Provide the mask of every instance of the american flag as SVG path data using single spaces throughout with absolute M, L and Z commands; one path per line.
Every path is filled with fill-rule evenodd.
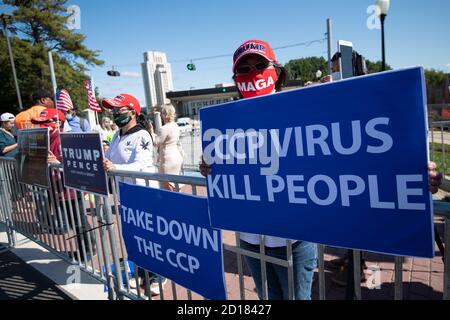
M 88 95 L 88 104 L 90 109 L 96 112 L 102 112 L 102 110 L 97 101 L 93 87 L 92 79 L 90 79 L 85 81 L 85 88 L 87 89 Z
M 72 109 L 73 109 L 73 104 L 69 94 L 65 89 L 60 89 L 62 90 L 57 90 L 56 99 L 57 97 L 56 109 L 62 111 L 62 112 L 66 112 Z

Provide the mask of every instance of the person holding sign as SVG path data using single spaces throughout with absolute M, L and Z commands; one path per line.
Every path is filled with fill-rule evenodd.
M 150 134 L 146 129 L 147 124 L 145 118 L 141 113 L 141 107 L 139 102 L 135 97 L 128 94 L 121 94 L 112 99 L 106 99 L 102 101 L 102 106 L 107 109 L 112 109 L 114 118 L 114 122 L 120 129 L 114 136 L 109 148 L 104 155 L 106 159 L 103 164 L 105 171 L 108 172 L 116 170 L 133 171 L 156 173 L 155 167 L 153 163 L 153 144 Z M 151 293 L 155 295 L 159 295 L 158 277 L 151 274 Z M 137 179 L 136 184 L 146 186 L 145 180 Z M 155 181 L 150 181 L 150 187 L 158 188 L 158 183 Z M 133 179 L 126 179 L 126 181 L 131 183 Z M 142 286 L 145 288 L 145 282 Z M 162 279 L 163 283 L 166 279 Z
M 106 171 L 118 170 L 133 171 L 143 171 L 152 173 L 156 172 L 153 162 L 152 153 L 153 155 L 153 146 L 151 137 L 146 129 L 146 119 L 141 113 L 141 108 L 140 104 L 136 98 L 127 94 L 121 94 L 113 99 L 106 99 L 102 101 L 103 108 L 113 109 L 114 121 L 120 129 L 114 136 L 111 142 L 110 147 L 104 156 L 108 159 L 104 161 L 104 167 Z
M 271 94 L 281 91 L 287 80 L 287 70 L 279 64 L 272 49 L 268 43 L 260 40 L 250 40 L 241 45 L 234 54 L 233 61 L 233 78 L 239 90 L 241 97 L 245 99 Z M 317 256 L 317 245 L 301 241 L 296 241 L 292 246 L 294 273 L 294 294 L 296 300 L 311 300 L 311 294 L 314 270 L 316 266 Z M 268 295 L 269 300 L 288 300 L 288 274 L 286 268 L 267 263 L 266 267 L 267 273 Z M 266 254 L 280 259 L 287 260 L 287 254 L 286 239 L 266 236 L 265 240 Z M 261 261 L 246 256 L 246 262 L 251 271 L 256 287 L 259 298 L 263 300 L 262 289 L 262 282 Z M 244 249 L 255 252 L 259 252 L 260 235 L 241 233 L 240 247 Z M 211 174 L 211 168 L 204 161 L 199 168 L 204 176 Z
M 49 128 L 50 146 L 48 160 L 48 164 L 59 164 L 62 160 L 60 133 L 62 130 L 61 125 L 65 120 L 64 114 L 59 110 L 52 108 L 42 110 L 40 117 L 31 119 L 33 124 L 38 125 L 42 128 Z M 77 235 L 77 242 L 82 261 L 86 261 L 97 254 L 95 237 L 93 233 L 88 231 L 92 229 L 83 212 L 80 212 L 80 216 L 78 220 L 78 214 L 74 214 L 75 227 L 69 217 L 68 225 L 72 228 L 75 228 Z M 76 208 L 75 200 L 78 202 L 78 209 L 83 207 L 82 203 L 83 199 L 80 195 L 77 198 L 72 190 L 68 191 L 60 190 L 58 180 L 59 176 L 55 172 L 54 179 L 56 187 L 51 186 L 52 192 L 57 195 L 55 200 L 57 206 L 62 208 L 63 194 L 66 208 L 69 208 L 69 200 L 72 208 Z M 86 253 L 87 257 L 85 257 L 82 249 L 83 245 L 83 241 L 86 249 Z M 92 249 L 90 252 L 88 246 L 89 240 L 92 245 Z
M 272 49 L 267 42 L 256 40 L 250 40 L 241 45 L 234 54 L 233 65 L 234 80 L 242 98 L 244 99 L 267 95 L 280 91 L 287 77 L 285 69 L 277 61 Z M 317 249 L 315 244 L 299 241 L 295 241 L 292 246 L 292 254 L 294 274 L 294 298 L 300 300 L 307 300 L 311 299 L 312 280 L 317 258 Z M 268 292 L 268 298 L 272 300 L 289 299 L 288 273 L 286 268 L 266 263 L 266 269 Z M 265 236 L 265 254 L 287 261 L 286 239 Z M 257 258 L 245 257 L 253 277 L 259 297 L 262 298 L 262 278 L 261 263 Z M 240 245 L 243 249 L 255 252 L 259 252 L 260 239 L 259 235 L 241 233 Z M 430 164 L 429 170 L 430 184 L 430 190 L 434 192 L 441 182 L 442 177 L 434 171 L 436 165 Z M 212 175 L 212 168 L 203 161 L 199 168 L 204 176 Z

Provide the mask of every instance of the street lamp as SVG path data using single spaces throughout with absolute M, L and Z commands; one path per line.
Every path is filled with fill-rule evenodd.
M 376 6 L 377 5 L 379 9 L 379 15 L 381 23 L 382 35 L 382 71 L 386 71 L 385 47 L 385 43 L 384 26 L 385 19 L 388 13 L 390 5 L 390 0 L 377 0 Z
M 14 80 L 18 99 L 19 107 L 20 110 L 23 110 L 23 106 L 18 82 L 17 77 L 14 60 L 13 54 L 9 37 L 7 25 L 12 18 L 12 16 L 7 14 L 1 14 L 0 17 L 5 35 L 5 36 L 7 43 L 10 60 Z

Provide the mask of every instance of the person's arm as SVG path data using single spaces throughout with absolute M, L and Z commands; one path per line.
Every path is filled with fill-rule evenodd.
M 91 127 L 89 121 L 87 119 L 83 119 L 84 123 L 84 129 L 83 127 L 84 132 L 89 132 L 91 131 Z
M 0 154 L 3 155 L 8 153 L 13 150 L 17 147 L 17 143 L 12 145 L 11 146 L 6 138 L 5 139 L 2 131 L 0 138 Z
M 429 189 L 432 194 L 434 194 L 438 192 L 441 185 L 442 184 L 443 176 L 441 173 L 436 172 L 437 165 L 433 162 L 430 162 L 428 166 L 429 182 Z
M 160 134 L 158 135 L 156 135 L 155 140 L 156 145 L 158 148 L 165 143 L 168 138 L 169 134 L 169 131 L 167 126 L 163 126 L 161 129 Z
M 49 152 L 47 162 L 49 164 L 59 164 L 61 163 L 55 155 L 50 151 Z
M 6 147 L 2 150 L 2 154 L 6 154 L 16 149 L 18 145 L 17 143 Z

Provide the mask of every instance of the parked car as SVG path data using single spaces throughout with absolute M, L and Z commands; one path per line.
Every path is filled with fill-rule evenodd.
M 180 130 L 180 134 L 183 136 L 187 135 L 191 133 L 193 128 L 191 123 L 191 119 L 189 118 L 179 118 L 177 121 L 177 125 L 179 126 Z

